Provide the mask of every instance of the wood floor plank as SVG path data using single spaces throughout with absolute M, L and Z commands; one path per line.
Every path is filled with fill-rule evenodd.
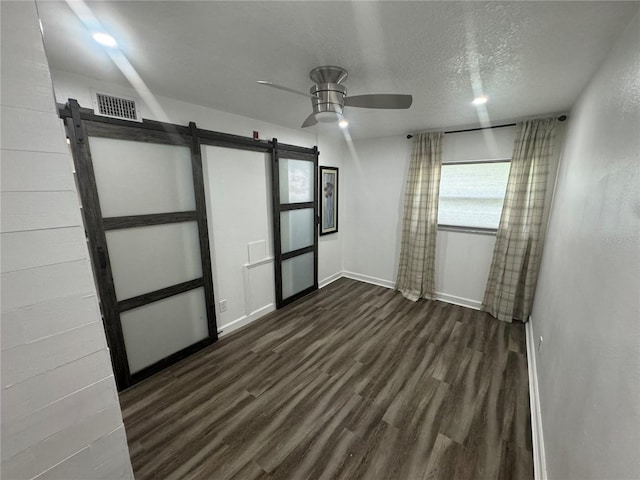
M 472 453 L 454 441 L 444 435 L 439 434 L 434 445 L 428 464 L 426 473 L 423 478 L 427 480 L 452 479 L 461 480 L 473 480 L 476 478 L 474 469 L 475 463 L 475 459 Z
M 443 434 L 460 444 L 465 445 L 474 416 L 468 413 L 473 412 L 479 399 L 483 398 L 490 384 L 480 374 L 484 359 L 482 353 L 466 348 L 461 355 L 463 359 L 456 378 L 448 394 L 447 408 L 444 414 L 440 429 Z
M 485 313 L 436 301 L 409 302 L 399 292 L 344 278 L 225 337 L 213 345 L 122 393 L 120 400 L 136 479 L 210 479 L 233 480 L 364 479 L 383 480 L 508 478 L 530 480 L 533 476 L 524 325 L 499 322 Z
M 396 448 L 396 452 L 401 460 L 402 468 L 395 478 L 404 479 L 422 478 L 426 472 L 429 459 L 438 435 L 443 414 L 446 408 L 446 402 L 450 386 L 445 383 L 431 377 L 425 380 L 425 385 L 413 395 L 406 407 L 395 419 L 394 423 L 402 433 L 401 439 Z
M 287 455 L 281 463 L 271 471 L 271 478 L 276 479 L 301 478 L 315 478 L 324 473 L 326 465 L 339 464 L 339 461 L 332 457 L 337 453 L 339 457 L 345 455 L 342 448 L 336 449 L 336 444 L 345 440 L 343 447 L 347 447 L 353 440 L 353 434 L 349 433 L 349 438 L 344 439 L 345 428 L 339 428 L 344 422 L 346 417 L 363 401 L 359 395 L 352 395 L 347 402 L 340 406 L 333 417 L 319 429 L 315 429 Z

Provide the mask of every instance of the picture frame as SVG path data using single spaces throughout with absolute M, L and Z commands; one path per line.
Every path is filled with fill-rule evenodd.
M 338 232 L 338 183 L 339 169 L 336 167 L 320 166 L 320 183 L 320 235 L 326 235 Z

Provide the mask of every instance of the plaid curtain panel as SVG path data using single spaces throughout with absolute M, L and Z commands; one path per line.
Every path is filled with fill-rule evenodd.
M 441 172 L 442 142 L 442 132 L 420 134 L 415 137 L 406 186 L 401 248 L 396 287 L 408 300 L 416 301 L 420 298 L 435 299 L 435 254 L 437 227 L 439 189 Z
M 495 243 L 488 281 L 481 308 L 500 320 L 510 322 L 514 319 L 526 321 L 531 312 L 542 253 L 545 227 L 543 218 L 550 157 L 552 153 L 557 121 L 553 119 L 534 120 L 522 122 L 518 126 L 504 203 Z

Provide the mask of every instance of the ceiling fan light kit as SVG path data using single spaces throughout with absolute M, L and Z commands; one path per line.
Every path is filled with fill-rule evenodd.
M 342 117 L 341 113 L 330 111 L 323 111 L 315 113 L 314 112 L 314 116 L 317 121 L 321 123 L 332 123 L 340 120 Z
M 388 94 L 373 94 L 348 97 L 346 87 L 340 83 L 348 78 L 348 73 L 344 68 L 335 66 L 325 66 L 314 68 L 309 75 L 314 84 L 310 89 L 309 94 L 286 87 L 277 85 L 269 81 L 257 81 L 261 84 L 311 98 L 312 106 L 312 112 L 302 124 L 302 129 L 319 123 L 331 123 L 343 120 L 343 110 L 345 106 L 365 108 L 390 109 L 406 109 L 410 107 L 412 102 L 412 95 Z

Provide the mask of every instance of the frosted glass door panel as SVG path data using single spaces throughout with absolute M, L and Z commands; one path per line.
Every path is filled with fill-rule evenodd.
M 301 255 L 282 261 L 282 292 L 283 300 L 314 285 L 314 254 L 312 252 Z
M 124 312 L 120 314 L 129 367 L 132 374 L 172 354 L 208 337 L 208 328 L 203 287 L 199 288 Z
M 111 139 L 91 136 L 89 140 L 98 193 L 103 217 L 111 217 L 184 211 L 194 211 L 195 207 L 191 159 L 191 153 L 188 147 Z
M 293 203 L 301 203 L 313 201 L 314 193 L 314 163 L 309 161 L 290 159 L 279 159 L 279 177 L 280 199 L 280 204 Z
M 106 236 L 117 300 L 122 300 L 180 283 L 202 277 L 202 271 L 197 222 L 192 222 L 177 223 L 107 231 Z
M 314 239 L 314 208 L 284 211 L 280 213 L 281 247 L 281 252 L 285 253 L 313 245 Z

